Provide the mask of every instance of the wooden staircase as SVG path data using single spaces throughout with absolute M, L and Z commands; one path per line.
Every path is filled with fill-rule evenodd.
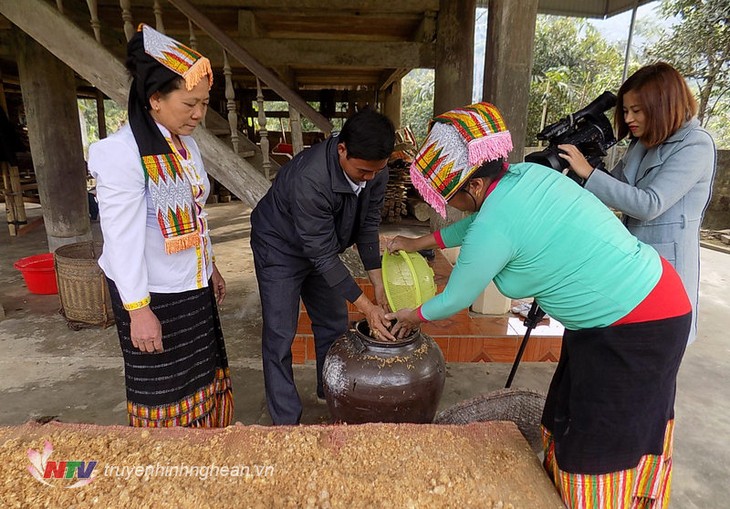
M 92 21 L 97 39 L 47 2 L 43 0 L 0 0 L 0 13 L 62 61 L 88 82 L 120 105 L 126 105 L 129 85 L 128 74 L 122 63 L 113 53 L 98 42 L 98 29 Z M 199 146 L 209 174 L 239 198 L 253 207 L 269 188 L 270 182 L 263 174 L 274 174 L 280 165 L 263 155 L 261 147 L 238 130 L 233 134 L 230 126 L 236 124 L 209 107 L 205 122 L 205 128 L 199 127 L 193 135 Z M 262 147 L 266 134 L 262 131 Z M 231 148 L 235 144 L 238 149 L 237 153 Z M 286 94 L 296 94 L 291 90 Z M 203 18 L 202 23 L 209 21 Z M 236 143 L 232 143 L 234 136 Z

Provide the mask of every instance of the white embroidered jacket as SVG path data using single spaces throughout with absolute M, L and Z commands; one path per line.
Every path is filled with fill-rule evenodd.
M 182 159 L 184 169 L 192 186 L 199 233 L 201 240 L 200 246 L 169 255 L 165 253 L 164 240 L 156 216 L 156 210 L 147 189 L 139 152 L 129 124 L 125 124 L 118 132 L 90 146 L 88 166 L 90 174 L 95 178 L 104 246 L 99 264 L 103 271 L 117 286 L 126 310 L 136 309 L 149 304 L 149 293 L 177 293 L 206 287 L 212 274 L 213 255 L 207 223 L 207 215 L 203 208 L 209 193 L 210 187 L 198 146 L 191 136 L 180 136 L 187 153 L 187 159 Z M 157 124 L 164 136 L 169 140 L 170 134 L 166 128 Z

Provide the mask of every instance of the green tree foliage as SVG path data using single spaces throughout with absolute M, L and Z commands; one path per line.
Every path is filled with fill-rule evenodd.
M 713 117 L 718 117 L 726 127 L 729 120 L 730 82 L 730 2 L 726 0 L 663 0 L 660 11 L 668 18 L 676 20 L 671 27 L 664 29 L 657 44 L 648 49 L 647 55 L 654 60 L 664 60 L 675 66 L 690 82 L 694 82 L 698 88 L 699 118 L 703 125 L 712 126 Z
M 620 49 L 616 46 L 609 44 L 594 27 L 581 19 L 549 16 L 538 16 L 536 28 L 532 80 L 531 84 L 526 142 L 527 146 L 537 144 L 536 135 L 543 127 L 585 106 L 605 90 L 616 91 L 620 84 L 623 65 L 623 57 Z
M 89 145 L 99 140 L 96 99 L 79 99 L 77 102 L 80 115 L 82 130 L 82 139 L 84 143 L 84 154 L 87 155 Z M 127 114 L 126 107 L 119 107 L 116 102 L 106 99 L 104 104 L 107 134 L 111 134 L 117 131 L 127 120 Z
M 430 69 L 415 69 L 403 78 L 402 87 L 402 122 L 403 126 L 409 126 L 413 132 L 419 144 L 423 142 L 427 133 L 428 124 L 433 114 L 434 82 L 434 71 Z

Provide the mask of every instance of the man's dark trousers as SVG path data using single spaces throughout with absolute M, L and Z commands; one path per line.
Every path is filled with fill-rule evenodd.
M 308 259 L 283 254 L 253 232 L 251 241 L 263 315 L 262 349 L 265 389 L 268 407 L 273 423 L 277 425 L 298 424 L 302 414 L 302 404 L 294 382 L 291 348 L 297 327 L 300 296 L 311 319 L 316 351 L 317 373 L 317 395 L 324 398 L 322 383 L 322 370 L 326 354 L 334 340 L 343 335 L 348 328 L 348 316 L 346 300 L 329 286 Z

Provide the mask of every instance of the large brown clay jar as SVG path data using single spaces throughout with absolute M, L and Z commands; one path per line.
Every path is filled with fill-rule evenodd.
M 370 336 L 367 321 L 361 320 L 333 344 L 326 357 L 323 369 L 324 391 L 329 410 L 335 421 L 353 424 L 370 422 L 417 423 L 431 423 L 437 410 L 445 380 L 445 364 L 442 352 L 432 338 L 418 331 L 396 342 L 379 341 Z

